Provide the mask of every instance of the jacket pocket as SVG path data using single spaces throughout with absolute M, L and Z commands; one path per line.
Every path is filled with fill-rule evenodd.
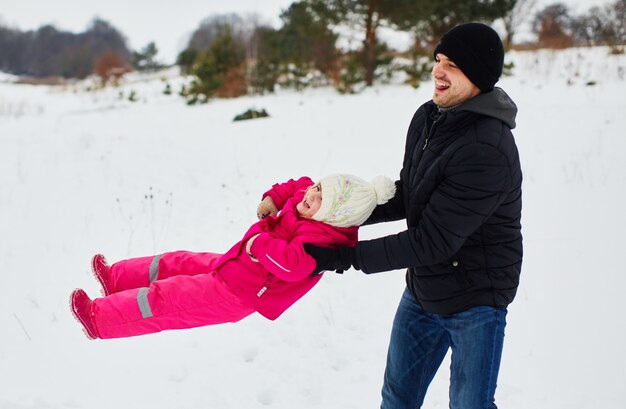
M 465 267 L 461 260 L 457 257 L 453 257 L 449 262 L 449 270 L 454 276 L 460 288 L 466 289 L 472 286 L 473 284 L 469 278 L 469 276 Z

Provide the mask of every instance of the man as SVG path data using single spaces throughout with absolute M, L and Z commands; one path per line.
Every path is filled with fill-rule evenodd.
M 434 51 L 435 63 L 432 73 L 434 80 L 433 98 L 417 110 L 408 129 L 404 159 L 395 197 L 387 203 L 377 207 L 367 223 L 406 219 L 408 229 L 397 234 L 358 243 L 356 247 L 333 249 L 310 247 L 306 250 L 316 259 L 318 271 L 347 269 L 353 267 L 367 274 L 408 267 L 406 277 L 407 287 L 400 302 L 393 324 L 382 393 L 382 409 L 412 409 L 421 407 L 427 388 L 450 347 L 451 351 L 450 407 L 460 409 L 496 408 L 494 397 L 502 350 L 507 306 L 513 300 L 518 286 L 522 260 L 521 211 L 521 189 L 522 177 L 517 149 L 511 131 L 515 126 L 516 106 L 504 91 L 494 87 L 502 72 L 504 50 L 498 34 L 488 26 L 477 22 L 456 26 L 444 35 Z

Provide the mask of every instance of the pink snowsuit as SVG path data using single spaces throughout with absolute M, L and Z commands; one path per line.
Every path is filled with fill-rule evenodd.
M 270 320 L 274 320 L 306 293 L 321 279 L 321 275 L 310 276 L 316 265 L 314 259 L 304 251 L 303 244 L 308 243 L 324 246 L 353 246 L 357 241 L 358 227 L 341 228 L 299 216 L 295 206 L 303 199 L 306 188 L 314 184 L 309 177 L 274 185 L 263 197 L 270 196 L 280 211 L 279 216 L 269 216 L 252 225 L 243 238 L 224 254 L 177 251 L 155 256 L 124 260 L 112 265 L 110 271 L 111 295 L 93 300 L 92 318 L 101 338 L 116 338 L 140 335 L 171 329 L 180 329 L 238 321 L 257 311 Z M 259 233 L 249 250 L 258 262 L 253 261 L 245 249 L 248 239 Z

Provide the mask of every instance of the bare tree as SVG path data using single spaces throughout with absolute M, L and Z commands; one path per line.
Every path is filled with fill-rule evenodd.
M 568 7 L 562 3 L 557 3 L 547 6 L 536 14 L 533 24 L 533 31 L 537 36 L 538 44 L 543 47 L 552 48 L 564 48 L 572 45 L 571 27 L 572 23 L 572 18 L 570 17 Z
M 572 19 L 571 28 L 573 43 L 576 45 L 598 45 L 623 46 L 626 42 L 626 28 L 625 26 L 626 0 L 619 0 L 614 3 L 606 5 L 603 7 L 593 7 L 586 13 Z
M 257 29 L 262 23 L 258 14 L 250 14 L 243 17 L 237 14 L 222 14 L 210 16 L 204 19 L 193 33 L 187 45 L 187 49 L 194 49 L 201 52 L 209 48 L 226 28 L 230 29 L 233 37 L 237 43 L 241 45 L 246 51 L 246 59 L 252 59 L 256 58 L 258 37 L 256 35 Z
M 503 17 L 503 21 L 506 32 L 504 40 L 504 45 L 506 49 L 509 49 L 513 43 L 513 38 L 520 26 L 521 26 L 531 18 L 531 13 L 536 4 L 536 0 L 517 0 L 514 7 Z

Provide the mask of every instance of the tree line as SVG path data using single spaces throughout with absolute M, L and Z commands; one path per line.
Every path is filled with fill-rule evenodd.
M 131 54 L 121 33 L 106 21 L 94 19 L 85 32 L 77 34 L 58 30 L 50 25 L 43 26 L 36 30 L 24 32 L 6 27 L 0 26 L 0 70 L 17 75 L 40 77 L 59 76 L 67 78 L 84 78 L 93 73 L 98 59 L 108 53 L 114 53 L 123 61 L 130 61 Z
M 101 19 L 94 19 L 89 25 L 86 31 L 78 34 L 59 30 L 51 25 L 45 25 L 38 29 L 25 32 L 0 25 L 0 71 L 22 76 L 39 77 L 57 77 L 82 79 L 95 73 L 105 81 L 111 78 L 119 77 L 125 73 L 134 69 L 143 70 L 162 68 L 155 58 L 158 52 L 155 43 L 150 43 L 140 51 L 132 51 L 128 48 L 124 35 L 110 23 Z
M 430 74 L 430 54 L 436 42 L 451 27 L 466 21 L 501 22 L 504 28 L 503 40 L 507 48 L 515 47 L 513 38 L 522 25 L 530 21 L 536 41 L 522 45 L 526 47 L 563 47 L 585 45 L 611 45 L 618 53 L 626 42 L 625 24 L 626 0 L 617 0 L 603 7 L 593 7 L 588 12 L 574 16 L 563 3 L 552 4 L 531 15 L 535 0 L 481 0 L 472 2 L 413 0 L 300 0 L 293 3 L 280 14 L 281 25 L 276 29 L 260 22 L 257 16 L 215 15 L 204 19 L 193 33 L 185 49 L 178 55 L 177 63 L 192 79 L 180 93 L 192 104 L 206 101 L 212 97 L 232 97 L 248 93 L 272 92 L 277 86 L 299 88 L 317 84 L 331 84 L 342 92 L 354 92 L 358 87 L 369 86 L 401 71 L 409 83 L 416 86 Z M 155 58 L 158 52 L 156 44 L 151 43 L 138 52 L 129 50 L 122 34 L 106 21 L 96 19 L 84 33 L 76 34 L 60 31 L 51 26 L 25 32 L 0 26 L 0 70 L 11 73 L 38 77 L 53 76 L 81 79 L 96 72 L 105 82 L 111 78 L 117 78 L 132 69 L 147 70 L 160 68 Z M 410 33 L 413 43 L 409 50 L 391 50 L 378 36 L 382 27 Z M 362 40 L 355 49 L 341 49 L 338 45 L 340 29 L 356 32 Z
M 567 6 L 563 3 L 555 3 L 547 6 L 537 13 L 532 23 L 532 29 L 537 37 L 537 43 L 540 47 L 557 48 L 576 46 L 583 46 L 604 45 L 613 46 L 615 52 L 624 51 L 623 47 L 626 42 L 626 0 L 618 0 L 602 7 L 594 6 L 585 13 L 577 16 L 572 14 Z
M 182 93 L 190 103 L 203 102 L 214 96 L 235 96 L 250 92 L 260 93 L 273 91 L 276 86 L 300 88 L 317 83 L 333 84 L 340 92 L 354 92 L 356 86 L 369 86 L 399 71 L 403 73 L 407 82 L 415 86 L 429 76 L 432 62 L 431 53 L 438 40 L 447 30 L 460 23 L 470 21 L 480 21 L 490 24 L 498 20 L 504 27 L 503 41 L 508 49 L 514 47 L 513 38 L 526 22 L 530 22 L 536 40 L 519 48 L 562 47 L 589 45 L 611 45 L 616 52 L 624 52 L 626 0 L 618 0 L 603 7 L 594 7 L 581 15 L 572 15 L 567 6 L 561 3 L 551 4 L 531 15 L 535 0 L 486 0 L 470 2 L 459 2 L 455 0 L 439 0 L 435 2 L 423 0 L 302 0 L 292 3 L 281 15 L 281 26 L 277 28 L 261 26 L 237 16 L 213 16 L 203 21 L 194 33 L 187 47 L 178 57 L 178 64 L 195 79 Z M 391 49 L 377 35 L 382 27 L 409 32 L 413 41 L 411 48 L 400 53 Z M 347 27 L 360 33 L 362 43 L 354 50 L 338 50 L 337 27 Z

